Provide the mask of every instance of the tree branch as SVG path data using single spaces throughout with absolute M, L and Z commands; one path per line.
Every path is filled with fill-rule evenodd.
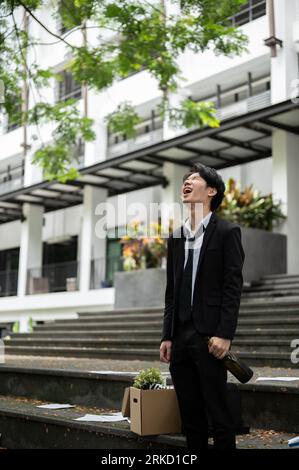
M 66 44 L 66 45 L 72 49 L 77 49 L 77 48 L 66 41 L 60 36 L 55 33 L 54 33 L 47 28 L 31 11 L 21 0 L 19 0 L 19 3 L 37 23 L 51 35 L 54 37 L 55 37 Z

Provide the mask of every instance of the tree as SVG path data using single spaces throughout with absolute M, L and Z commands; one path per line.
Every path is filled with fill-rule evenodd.
M 87 115 L 81 116 L 74 100 L 50 104 L 42 98 L 41 91 L 44 86 L 48 86 L 50 79 L 60 77 L 49 69 L 41 69 L 36 61 L 28 61 L 28 52 L 40 44 L 40 39 L 33 37 L 26 25 L 26 19 L 36 23 L 57 40 L 52 43 L 63 42 L 70 54 L 68 66 L 76 81 L 91 89 L 101 91 L 111 86 L 114 81 L 145 69 L 156 79 L 162 96 L 159 112 L 177 126 L 219 126 L 214 107 L 210 102 L 195 102 L 190 98 L 183 100 L 179 106 L 172 107 L 169 96 L 180 88 L 183 78 L 178 63 L 179 56 L 188 50 L 199 54 L 211 47 L 218 54 L 239 55 L 246 49 L 247 37 L 238 29 L 233 27 L 230 19 L 246 1 L 240 0 L 170 0 L 172 9 L 162 0 L 64 0 L 53 2 L 53 16 L 60 16 L 65 32 L 59 36 L 39 20 L 39 9 L 46 5 L 46 0 L 2 0 L 0 7 L 0 79 L 4 82 L 6 93 L 2 107 L 11 120 L 19 120 L 24 126 L 33 125 L 38 126 L 45 122 L 54 122 L 53 142 L 46 144 L 40 141 L 40 147 L 35 153 L 33 161 L 43 167 L 46 179 L 59 179 L 63 181 L 79 176 L 77 170 L 70 168 L 71 151 L 79 137 L 86 141 L 94 140 L 93 122 Z M 136 124 L 141 120 L 130 103 L 124 102 L 112 113 L 105 118 L 111 130 L 125 133 L 129 136 L 134 136 Z M 69 29 L 82 29 L 82 45 L 76 47 L 68 41 Z M 90 45 L 86 40 L 87 28 L 98 28 L 99 35 L 97 44 Z M 37 97 L 34 106 L 28 106 L 28 93 Z M 22 27 L 17 20 L 20 14 L 25 15 Z M 103 33 L 111 32 L 109 39 Z

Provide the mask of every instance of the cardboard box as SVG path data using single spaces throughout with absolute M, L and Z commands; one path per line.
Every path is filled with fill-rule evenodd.
M 153 435 L 177 433 L 181 433 L 182 431 L 180 413 L 175 390 L 171 388 L 152 390 L 146 390 L 138 389 L 134 387 L 130 387 L 130 409 L 131 431 L 142 436 L 147 435 Z
M 123 416 L 126 417 L 130 417 L 130 387 L 126 387 L 124 393 L 122 404 L 122 408 L 121 411 Z

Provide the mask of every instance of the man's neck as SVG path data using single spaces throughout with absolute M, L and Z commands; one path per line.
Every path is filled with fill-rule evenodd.
M 195 210 L 190 209 L 189 216 L 190 224 L 192 232 L 194 232 L 196 229 L 198 225 L 211 211 L 212 210 L 208 207 L 204 207 L 203 210 L 202 217 L 199 216 L 198 213 L 195 213 Z

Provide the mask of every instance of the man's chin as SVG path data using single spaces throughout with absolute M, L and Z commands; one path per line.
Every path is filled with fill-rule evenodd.
M 182 202 L 186 204 L 186 203 L 191 204 L 191 203 L 194 204 L 202 204 L 202 201 L 194 200 L 196 199 L 189 197 L 191 198 L 186 197 L 184 198 L 182 198 Z

